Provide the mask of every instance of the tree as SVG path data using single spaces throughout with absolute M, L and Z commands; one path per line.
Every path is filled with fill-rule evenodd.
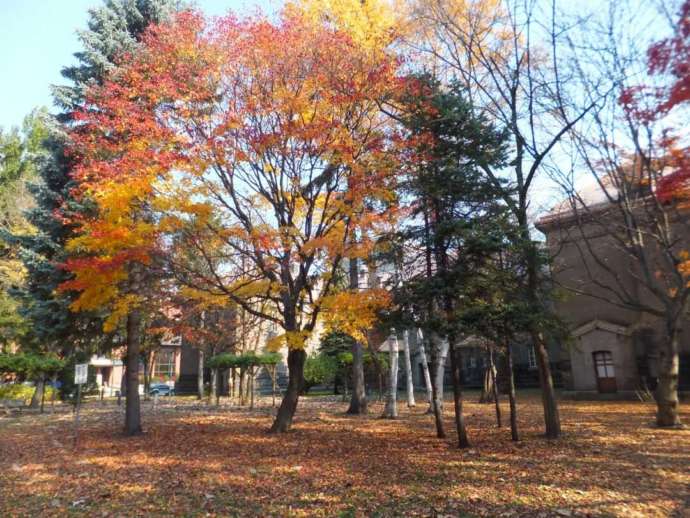
M 22 313 L 16 293 L 23 285 L 26 272 L 20 257 L 20 247 L 12 238 L 13 234 L 34 232 L 24 213 L 34 205 L 28 185 L 37 180 L 36 168 L 37 156 L 41 149 L 41 142 L 45 135 L 45 110 L 37 110 L 25 118 L 21 132 L 15 128 L 7 133 L 0 130 L 0 239 L 0 319 L 0 342 L 4 345 L 18 343 L 30 329 Z
M 398 370 L 399 348 L 399 340 L 396 332 L 393 329 L 386 342 L 389 355 L 389 371 L 388 388 L 385 405 L 382 417 L 394 419 L 398 417 L 397 401 L 398 383 Z
M 473 110 L 488 117 L 506 129 L 510 143 L 510 158 L 499 167 L 481 166 L 487 178 L 502 191 L 502 197 L 521 228 L 522 262 L 526 277 L 525 291 L 530 303 L 530 314 L 535 316 L 530 332 L 536 353 L 543 402 L 546 437 L 553 438 L 560 436 L 560 420 L 546 342 L 545 330 L 541 323 L 550 312 L 548 286 L 540 269 L 539 244 L 532 238 L 529 208 L 536 180 L 543 176 L 554 149 L 594 106 L 599 99 L 588 99 L 582 104 L 578 103 L 574 85 L 558 66 L 560 53 L 574 27 L 558 27 L 555 3 L 551 2 L 548 9 L 541 10 L 539 3 L 508 0 L 491 2 L 444 0 L 415 3 L 413 15 L 421 28 L 412 43 L 428 55 L 441 74 L 456 77 L 465 88 Z M 504 185 L 501 180 L 509 177 L 510 182 Z
M 409 331 L 405 329 L 403 336 L 404 365 L 406 382 L 407 402 L 407 407 L 412 407 L 416 406 L 414 395 L 414 388 L 411 363 L 409 339 Z
M 95 207 L 92 199 L 83 192 L 78 196 L 73 195 L 81 187 L 73 174 L 79 159 L 68 151 L 69 144 L 66 132 L 77 126 L 72 114 L 83 104 L 86 90 L 91 85 L 102 84 L 106 77 L 115 67 L 116 60 L 136 47 L 143 31 L 151 23 L 160 21 L 179 6 L 178 0 L 107 0 L 104 5 L 89 11 L 88 29 L 78 34 L 84 49 L 76 54 L 77 64 L 63 69 L 63 75 L 71 84 L 54 87 L 54 100 L 63 111 L 56 117 L 62 124 L 51 124 L 49 134 L 44 143 L 46 158 L 38 165 L 42 183 L 33 190 L 37 205 L 28 218 L 39 231 L 33 236 L 16 236 L 23 250 L 24 263 L 28 271 L 27 288 L 22 295 L 27 314 L 38 341 L 60 347 L 70 344 L 77 348 L 89 348 L 96 337 L 102 335 L 102 319 L 91 310 L 78 317 L 69 309 L 76 297 L 56 289 L 71 279 L 71 273 L 58 266 L 67 259 L 66 243 L 75 237 L 76 226 L 79 219 L 92 217 Z M 129 356 L 130 368 L 128 372 L 132 385 L 128 391 L 128 433 L 138 433 L 138 388 L 138 368 L 139 354 L 137 350 Z M 129 329 L 133 332 L 130 342 L 140 335 L 136 332 L 140 319 L 135 315 Z
M 362 341 L 357 340 L 353 340 L 351 348 L 353 361 L 352 364 L 352 393 L 350 403 L 347 412 L 349 414 L 367 414 L 367 404 L 364 372 L 363 349 Z M 356 257 L 349 258 L 349 276 L 350 280 L 349 289 L 354 290 L 359 290 L 359 272 L 358 261 Z
M 499 189 L 483 177 L 482 166 L 499 167 L 505 159 L 505 133 L 494 128 L 485 118 L 476 115 L 458 87 L 444 90 L 437 81 L 427 75 L 409 78 L 408 94 L 402 103 L 408 107 L 403 112 L 406 132 L 402 137 L 409 143 L 404 188 L 412 203 L 411 214 L 415 217 L 395 239 L 395 243 L 403 243 L 405 250 L 399 253 L 408 281 L 398 288 L 398 300 L 404 300 L 411 318 L 430 335 L 448 342 L 452 374 L 458 443 L 461 448 L 468 445 L 462 412 L 460 341 L 466 332 L 459 317 L 473 295 L 468 287 L 504 244 L 504 221 L 509 217 Z M 435 403 L 436 421 L 440 421 L 439 403 Z M 441 378 L 434 383 L 436 393 L 443 382 Z M 436 361 L 436 374 L 443 373 Z M 419 267 L 419 263 L 426 264 L 425 270 Z M 437 435 L 443 435 L 440 427 Z
M 151 261 L 153 250 L 166 232 L 178 232 L 181 244 L 203 257 L 210 274 L 176 262 L 174 253 L 167 255 L 178 280 L 201 296 L 225 298 L 244 310 L 282 327 L 283 332 L 270 342 L 273 347 L 288 345 L 289 385 L 271 430 L 282 433 L 290 427 L 303 382 L 304 346 L 334 285 L 334 275 L 342 258 L 350 253 L 347 246 L 354 228 L 371 228 L 389 221 L 389 214 L 378 200 L 390 200 L 390 180 L 394 167 L 386 146 L 385 121 L 377 106 L 395 85 L 396 62 L 384 54 L 365 52 L 343 33 L 313 23 L 289 9 L 277 23 L 259 19 L 238 20 L 230 15 L 209 26 L 198 13 L 186 13 L 144 35 L 144 45 L 101 87 L 95 88 L 80 115 L 82 123 L 74 137 L 84 158 L 78 172 L 82 185 L 98 194 L 99 216 L 81 223 L 81 234 L 71 245 L 84 250 L 89 258 L 68 264 L 77 277 L 71 287 L 82 290 L 78 306 L 93 305 L 105 294 L 115 306 L 113 315 L 126 315 L 140 300 L 133 289 L 113 288 L 113 281 L 136 282 L 135 272 Z M 161 217 L 142 219 L 140 209 L 144 206 L 157 210 Z
M 476 275 L 464 286 L 467 296 L 459 317 L 463 329 L 475 336 L 484 338 L 488 343 L 488 347 L 496 347 L 502 349 L 505 355 L 510 409 L 511 437 L 513 441 L 519 441 L 518 415 L 513 363 L 513 343 L 519 340 L 524 341 L 529 335 L 531 320 L 529 312 L 530 305 L 524 290 L 526 272 L 522 267 L 519 232 L 514 222 L 503 222 L 504 228 L 503 233 L 504 241 L 497 253 L 483 265 L 480 275 Z M 564 330 L 564 324 L 551 316 L 542 323 L 552 337 L 562 337 Z M 497 405 L 497 420 L 500 426 L 499 409 Z M 496 380 L 493 379 L 493 390 L 496 391 Z M 497 391 L 494 395 L 497 404 Z
M 304 375 L 305 381 L 303 390 L 305 394 L 313 387 L 317 385 L 329 384 L 334 380 L 337 369 L 337 362 L 335 358 L 324 354 L 316 354 L 308 357 L 305 363 Z

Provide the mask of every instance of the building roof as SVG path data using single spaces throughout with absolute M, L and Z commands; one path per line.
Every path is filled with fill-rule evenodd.
M 618 189 L 614 184 L 610 176 L 606 176 L 601 178 L 590 177 L 587 181 L 583 182 L 582 187 L 563 200 L 558 203 L 546 214 L 538 219 L 535 225 L 538 229 L 543 231 L 557 223 L 564 223 L 572 219 L 579 213 L 589 213 L 598 212 L 610 206 L 612 201 L 618 200 L 619 194 Z
M 625 336 L 630 334 L 630 331 L 628 327 L 612 323 L 604 320 L 594 319 L 577 328 L 572 331 L 572 335 L 576 338 L 584 335 L 596 330 L 600 330 L 609 332 L 613 334 L 621 335 Z

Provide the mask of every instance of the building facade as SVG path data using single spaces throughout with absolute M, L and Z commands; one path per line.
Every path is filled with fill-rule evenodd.
M 569 326 L 572 341 L 562 344 L 564 387 L 573 391 L 591 393 L 637 393 L 653 391 L 656 385 L 658 352 L 660 340 L 664 337 L 664 321 L 645 312 L 637 311 L 618 303 L 613 287 L 646 301 L 651 300 L 646 289 L 640 282 L 640 266 L 622 248 L 612 230 L 616 228 L 618 213 L 611 209 L 611 200 L 595 187 L 589 192 L 585 192 L 576 202 L 585 205 L 587 218 L 579 216 L 577 205 L 565 202 L 537 222 L 537 228 L 545 235 L 547 248 L 552 258 L 551 277 L 563 292 L 555 303 L 556 312 Z M 686 314 L 680 340 L 680 366 L 679 387 L 681 391 L 690 389 L 690 322 Z M 690 242 L 687 219 L 678 223 L 678 234 Z M 654 257 L 651 247 L 648 253 Z

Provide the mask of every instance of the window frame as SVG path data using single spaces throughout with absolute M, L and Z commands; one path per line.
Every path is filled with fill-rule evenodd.
M 599 379 L 616 379 L 615 365 L 612 352 L 609 350 L 592 351 L 592 355 L 596 377 Z M 604 375 L 601 375 L 602 371 Z
M 155 362 L 153 374 L 153 378 L 170 380 L 174 378 L 175 376 L 176 358 L 175 349 L 167 348 L 158 351 L 155 358 Z M 169 361 L 161 362 L 164 352 L 166 356 L 169 355 Z M 166 370 L 164 372 L 161 368 L 161 365 L 166 366 Z

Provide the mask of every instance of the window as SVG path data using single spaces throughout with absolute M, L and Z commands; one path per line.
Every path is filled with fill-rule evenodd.
M 615 372 L 611 351 L 598 351 L 593 353 L 593 357 L 594 361 L 597 378 L 603 379 L 606 378 L 615 378 Z
M 155 377 L 167 380 L 174 377 L 175 369 L 175 354 L 173 349 L 161 349 L 156 356 L 154 374 Z
M 533 346 L 528 346 L 527 351 L 527 361 L 529 369 L 536 369 L 537 367 L 536 355 L 535 350 Z

